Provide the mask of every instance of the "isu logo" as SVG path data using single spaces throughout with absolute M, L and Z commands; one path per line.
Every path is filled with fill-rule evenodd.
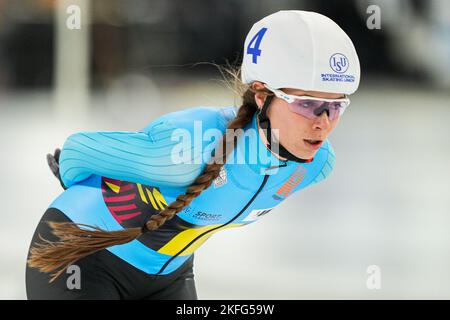
M 338 73 L 345 73 L 347 70 L 349 66 L 349 63 L 347 58 L 345 55 L 338 53 L 334 54 L 333 54 L 330 59 L 330 66 L 332 69 L 334 71 Z
M 296 168 L 294 172 L 289 178 L 276 192 L 272 197 L 276 200 L 282 200 L 288 197 L 289 195 L 296 186 L 301 183 L 302 179 L 303 180 L 306 173 L 306 169 L 302 166 L 300 166 Z

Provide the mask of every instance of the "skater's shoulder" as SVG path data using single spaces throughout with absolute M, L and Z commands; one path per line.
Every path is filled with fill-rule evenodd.
M 164 114 L 153 121 L 144 128 L 143 131 L 149 133 L 155 130 L 167 129 L 184 129 L 193 130 L 195 124 L 205 129 L 215 128 L 220 130 L 224 130 L 228 122 L 236 116 L 237 107 L 232 106 L 224 107 L 197 106 Z

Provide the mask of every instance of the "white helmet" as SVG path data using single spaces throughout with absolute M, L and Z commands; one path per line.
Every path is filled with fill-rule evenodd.
M 351 94 L 357 90 L 360 79 L 360 68 L 358 56 L 351 40 L 347 35 L 334 21 L 323 15 L 313 12 L 294 10 L 282 10 L 265 17 L 253 25 L 245 40 L 241 76 L 243 82 L 248 84 L 254 81 L 260 81 L 274 88 L 291 88 L 309 91 L 316 91 Z

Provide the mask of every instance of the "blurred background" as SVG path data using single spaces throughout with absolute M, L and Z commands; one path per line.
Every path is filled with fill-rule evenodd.
M 164 113 L 196 106 L 224 106 L 238 104 L 239 100 L 221 81 L 221 73 L 211 63 L 239 63 L 245 37 L 252 24 L 268 14 L 285 9 L 312 10 L 326 15 L 338 23 L 351 37 L 359 54 L 362 71 L 361 88 L 352 97 L 352 104 L 330 138 L 337 156 L 335 169 L 325 182 L 299 192 L 259 222 L 246 227 L 219 232 L 196 251 L 195 270 L 198 297 L 204 299 L 450 299 L 450 174 L 450 128 L 446 120 L 450 117 L 450 2 L 443 0 L 352 1 L 298 0 L 189 0 L 0 0 L 0 143 L 1 147 L 0 190 L 2 208 L 0 230 L 0 299 L 25 299 L 25 261 L 31 237 L 40 218 L 50 203 L 62 190 L 46 165 L 45 155 L 62 145 L 69 134 L 82 130 L 139 130 Z M 381 272 L 381 289 L 367 288 L 368 266 L 377 265 Z M 370 28 L 371 5 L 376 5 L 380 14 L 379 28 Z M 81 29 L 70 29 L 70 16 L 78 11 L 81 18 Z

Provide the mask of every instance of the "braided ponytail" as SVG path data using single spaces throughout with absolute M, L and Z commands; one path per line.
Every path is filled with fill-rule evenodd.
M 152 215 L 142 228 L 129 228 L 117 231 L 106 231 L 97 227 L 69 222 L 62 223 L 48 222 L 54 234 L 60 239 L 55 243 L 39 237 L 44 243 L 36 243 L 30 251 L 30 256 L 28 260 L 28 265 L 33 268 L 38 268 L 41 272 L 52 273 L 51 283 L 72 264 L 82 258 L 111 246 L 124 244 L 134 240 L 144 233 L 156 230 L 182 210 L 212 184 L 213 180 L 219 176 L 220 171 L 234 147 L 234 139 L 229 139 L 235 130 L 244 128 L 250 122 L 258 108 L 255 101 L 255 90 L 248 87 L 242 95 L 243 102 L 234 119 L 229 122 L 226 132 L 222 137 L 215 149 L 215 153 L 211 163 L 206 165 L 203 171 L 187 189 L 185 193 L 180 195 L 157 215 Z M 234 77 L 234 83 L 238 83 L 240 70 L 236 71 L 231 69 L 225 71 Z M 87 227 L 91 230 L 83 229 L 79 227 Z

